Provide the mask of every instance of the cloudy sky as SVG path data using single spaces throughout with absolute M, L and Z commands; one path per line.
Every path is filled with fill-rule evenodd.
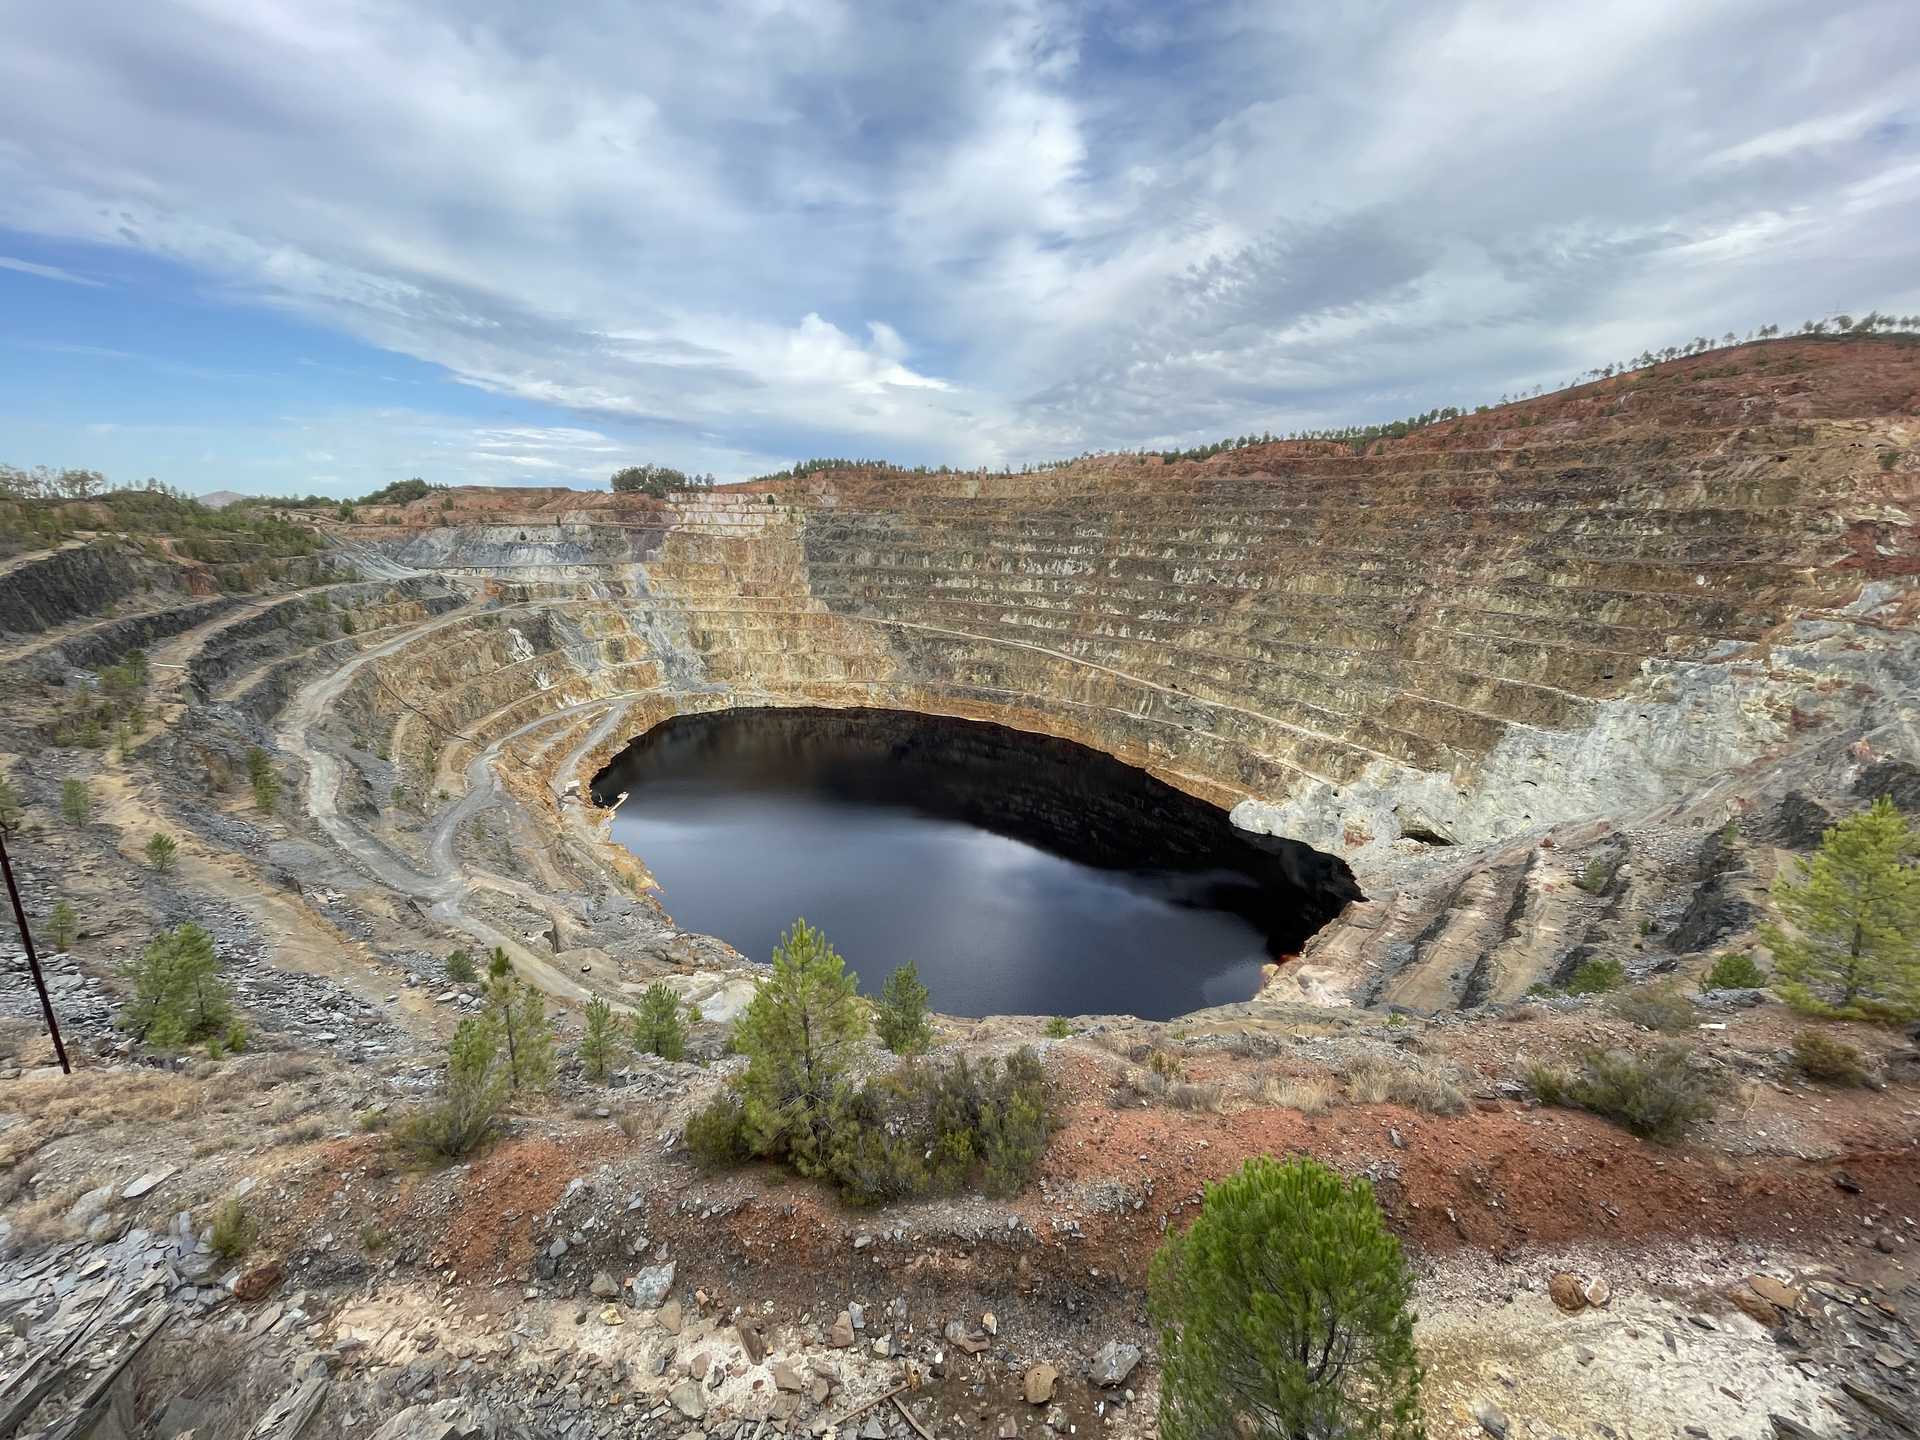
M 23 0 L 0 7 L 0 461 L 82 466 L 189 487 L 355 494 L 415 472 L 440 482 L 595 483 L 622 461 L 650 458 L 735 479 L 815 454 L 992 464 L 1395 416 L 1442 403 L 1471 404 L 1665 343 L 1846 309 L 1920 310 L 1920 7 L 1911 0 L 1611 0 L 1605 5 L 1465 3 L 927 3 L 506 4 L 506 0 Z

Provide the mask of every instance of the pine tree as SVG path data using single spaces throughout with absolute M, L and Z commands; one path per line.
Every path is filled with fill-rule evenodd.
M 92 800 L 90 789 L 86 781 L 76 778 L 69 778 L 63 781 L 61 795 L 61 806 L 63 818 L 71 825 L 78 827 L 88 824 L 91 818 Z
M 62 899 L 56 903 L 50 917 L 50 937 L 56 951 L 61 952 L 69 951 L 77 939 L 78 933 L 76 912 L 69 901 Z
M 173 868 L 177 851 L 177 842 L 163 832 L 156 832 L 149 840 L 145 847 L 145 853 L 151 868 L 160 873 L 169 873 Z
M 774 950 L 771 976 L 762 982 L 735 1029 L 735 1045 L 750 1061 L 738 1082 L 748 1139 L 758 1154 L 787 1156 L 802 1175 L 824 1174 L 828 1161 L 827 1146 L 836 1116 L 851 1096 L 847 1076 L 854 1049 L 864 1034 L 864 1020 L 855 998 L 857 980 L 820 932 L 799 919 Z
M 234 1020 L 231 1000 L 221 977 L 212 938 L 203 928 L 190 922 L 156 936 L 139 956 L 128 963 L 124 972 L 134 991 L 118 1022 L 142 1041 L 161 1049 L 177 1048 L 228 1030 Z
M 504 949 L 496 946 L 492 953 L 484 994 L 488 1013 L 507 1049 L 507 1080 L 511 1089 L 543 1090 L 552 1079 L 555 1060 L 552 1033 L 546 1022 L 544 996 L 536 989 L 516 978 Z
M 629 1023 L 629 1041 L 635 1052 L 656 1055 L 671 1061 L 680 1061 L 685 1054 L 686 1024 L 678 997 L 663 981 L 657 981 L 645 991 Z
M 1920 865 L 1920 832 L 1883 796 L 1868 811 L 1848 817 L 1826 831 L 1816 856 L 1776 882 L 1773 900 L 1785 923 L 1767 925 L 1760 933 L 1776 960 L 1775 990 L 1794 1008 L 1813 1013 L 1906 1016 L 1920 1014 Z
M 901 1055 L 912 1055 L 924 1052 L 931 1045 L 932 1034 L 927 1015 L 928 989 L 919 981 L 915 964 L 909 961 L 894 970 L 884 986 L 879 1002 L 875 1025 L 878 1038 L 888 1050 Z
M 1235 1175 L 1208 1187 L 1200 1215 L 1189 1229 L 1165 1242 L 1150 1267 L 1150 1305 L 1163 1342 L 1159 1433 L 1166 1440 L 1205 1440 L 1236 1435 L 1378 1437 L 1382 1440 L 1411 1440 L 1422 1433 L 1418 1407 L 1421 1372 L 1413 1342 L 1410 1281 L 1398 1242 L 1387 1230 L 1367 1180 L 1346 1181 L 1314 1160 L 1254 1157 Z
M 24 806 L 16 789 L 7 777 L 0 775 L 0 836 L 11 838 L 19 833 L 24 823 Z
M 411 1115 L 401 1130 L 402 1138 L 417 1148 L 442 1159 L 460 1159 L 493 1133 L 506 1099 L 510 1081 L 505 1067 L 499 1063 L 500 1031 L 490 1015 L 481 1014 L 463 1018 L 450 1044 L 447 1073 L 433 1102 Z
M 578 1057 L 584 1073 L 596 1084 L 605 1082 L 610 1072 L 616 1034 L 611 1006 L 604 998 L 595 997 L 588 1003 L 585 1013 L 585 1024 L 578 1050 Z

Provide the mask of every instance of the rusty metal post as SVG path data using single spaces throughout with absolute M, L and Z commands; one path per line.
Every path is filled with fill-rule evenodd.
M 4 870 L 5 881 L 19 932 L 23 942 L 50 1036 L 63 1073 L 70 1074 L 71 1068 L 34 945 L 5 846 L 4 835 L 0 835 L 0 870 Z

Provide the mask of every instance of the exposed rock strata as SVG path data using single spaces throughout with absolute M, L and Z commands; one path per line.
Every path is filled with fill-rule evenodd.
M 1586 860 L 1536 852 L 1543 836 L 1574 850 L 1650 816 L 1722 815 L 1765 771 L 1817 752 L 1839 774 L 1838 740 L 1911 751 L 1920 654 L 1915 638 L 1920 348 L 1865 342 L 1752 346 L 1447 423 L 1357 454 L 1345 445 L 1279 444 L 1177 466 L 1107 457 L 1036 475 L 843 473 L 658 501 L 600 493 L 471 491 L 368 514 L 340 537 L 347 552 L 478 591 L 476 602 L 384 645 L 339 691 L 327 721 L 344 739 L 392 758 L 395 808 L 425 819 L 482 757 L 523 751 L 551 783 L 501 776 L 508 790 L 587 842 L 592 822 L 560 794 L 629 737 L 667 716 L 739 704 L 875 705 L 983 719 L 1090 744 L 1225 807 L 1247 828 L 1302 840 L 1350 861 L 1371 899 L 1318 939 L 1286 984 L 1426 1007 L 1509 997 L 1623 923 L 1572 884 Z M 586 886 L 603 861 L 587 844 L 542 861 Z

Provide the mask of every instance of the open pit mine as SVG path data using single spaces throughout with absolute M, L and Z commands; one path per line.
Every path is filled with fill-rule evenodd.
M 1764 987 L 1704 983 L 1728 954 L 1767 966 L 1772 887 L 1838 821 L 1882 800 L 1920 812 L 1920 342 L 1798 339 L 1724 349 L 1370 442 L 1254 445 L 1199 463 L 1104 455 L 1032 474 L 829 471 L 678 495 L 452 487 L 403 504 L 287 512 L 271 530 L 205 530 L 73 501 L 58 544 L 0 558 L 0 760 L 17 803 L 4 837 L 72 1074 L 57 1063 L 23 945 L 8 950 L 0 1138 L 0 1435 L 230 1437 L 1145 1437 L 1155 1434 L 1160 1353 L 1143 1298 L 1153 1252 L 1247 1156 L 1305 1154 L 1369 1181 L 1413 1268 L 1428 1433 L 1509 1437 L 1909 1435 L 1920 1410 L 1920 1051 L 1901 1024 L 1824 1021 L 1867 1083 L 1839 1085 L 1800 1064 L 1808 1022 Z M 1125 967 L 1182 984 L 1128 988 L 1115 937 L 1077 948 L 1072 926 L 988 945 L 991 881 L 918 933 L 959 861 L 845 895 L 886 888 L 886 920 L 847 952 L 868 998 L 917 945 L 933 994 L 928 1065 L 1034 1054 L 1056 1111 L 1019 1182 L 864 1196 L 765 1162 L 711 1164 L 687 1134 L 747 1065 L 733 1040 L 770 960 L 755 900 L 781 847 L 719 842 L 677 883 L 673 826 L 650 829 L 629 745 L 740 719 L 793 710 L 816 740 L 877 712 L 895 729 L 856 742 L 942 795 L 934 818 L 1072 862 L 1076 896 L 1117 876 L 1225 873 L 1287 914 L 1161 886 Z M 449 1079 L 449 1045 L 508 986 L 534 1008 L 552 1074 L 511 1090 L 486 1141 L 450 1163 L 406 1143 Z M 1539 1075 L 1594 1053 L 1664 1051 L 1714 1099 L 1654 1138 L 1543 1090 Z M 176 1045 L 149 1005 L 159 963 L 192 970 L 191 924 L 212 952 L 196 975 L 232 1009 Z M 685 1032 L 674 1059 L 626 1040 L 653 992 Z M 835 769 L 831 799 L 887 800 L 886 772 L 860 786 Z M 859 1079 L 895 1064 L 870 1033 L 848 1051 Z M 611 1015 L 612 1058 L 581 1045 Z

